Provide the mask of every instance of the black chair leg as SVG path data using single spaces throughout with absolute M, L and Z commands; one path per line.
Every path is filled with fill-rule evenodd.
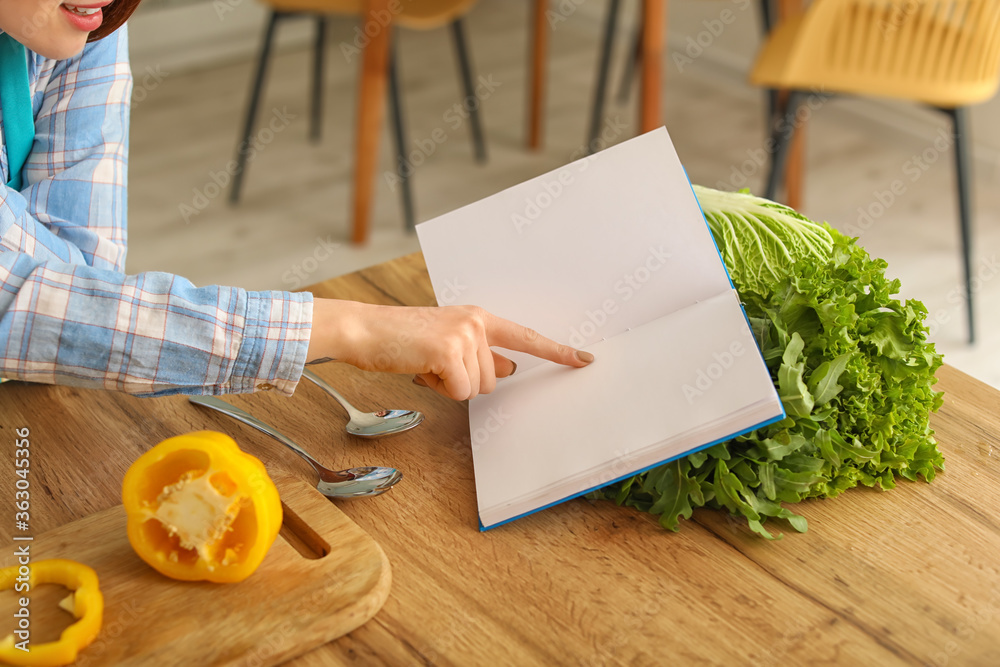
M 961 238 L 961 246 L 967 313 L 968 343 L 975 343 L 974 293 L 972 287 L 971 247 L 972 243 L 972 195 L 971 191 L 972 183 L 971 161 L 968 149 L 969 133 L 967 108 L 946 109 L 952 119 L 954 127 L 955 155 Z
M 396 56 L 395 41 L 393 38 L 389 58 L 389 79 L 388 83 L 390 103 L 393 122 L 393 136 L 395 144 L 397 157 L 397 182 L 401 188 L 400 194 L 406 228 L 409 232 L 415 229 L 415 222 L 411 178 L 414 167 L 408 162 L 406 151 L 407 147 L 403 122 L 398 69 L 398 61 Z
M 230 202 L 234 204 L 239 201 L 247 160 L 251 149 L 250 142 L 251 134 L 255 124 L 256 116 L 266 74 L 273 39 L 277 23 L 285 14 L 273 11 L 270 15 L 265 31 L 263 42 L 259 55 L 256 73 L 240 142 L 237 147 L 237 154 L 236 158 L 237 166 L 233 176 L 232 187 L 230 191 Z
M 773 26 L 773 15 L 774 17 L 773 6 L 771 0 L 761 0 L 761 14 L 762 26 L 764 34 L 768 34 Z
M 586 146 L 588 155 L 594 153 L 597 146 L 597 141 L 603 120 L 608 74 L 620 4 L 620 0 L 611 0 L 609 4 L 605 22 L 603 40 L 591 117 Z
M 319 143 L 321 136 L 322 97 L 323 83 L 323 68 L 325 57 L 327 18 L 320 14 L 316 19 L 316 28 L 314 50 L 313 72 L 311 96 L 311 107 L 309 137 L 313 143 Z
M 642 54 L 642 47 L 641 40 L 642 30 L 640 24 L 633 33 L 629 50 L 629 57 L 626 59 L 617 94 L 617 103 L 622 104 L 627 103 L 631 91 L 631 87 L 637 66 L 641 62 Z M 770 33 L 774 23 L 774 13 L 773 0 L 761 0 L 761 14 L 762 30 L 765 37 Z M 777 91 L 768 90 L 767 94 L 769 123 L 775 112 L 777 105 Z
M 774 200 L 780 183 L 783 181 L 787 165 L 787 159 L 792 137 L 794 136 L 797 113 L 801 105 L 804 94 L 799 91 L 790 91 L 788 98 L 783 121 L 776 121 L 773 125 L 771 133 L 771 143 L 773 148 L 770 169 L 764 195 L 766 199 Z
M 640 24 L 633 32 L 627 57 L 625 61 L 621 79 L 619 85 L 617 96 L 617 102 L 620 104 L 626 104 L 630 98 L 632 82 L 635 76 L 636 69 L 642 58 L 642 28 Z
M 460 75 L 464 91 L 466 104 L 470 114 L 469 118 L 471 137 L 473 144 L 475 160 L 480 163 L 484 163 L 487 159 L 487 155 L 480 113 L 481 102 L 476 95 L 473 79 L 471 62 L 465 37 L 464 26 L 462 19 L 457 19 L 451 24 L 457 61 L 459 65 Z
M 771 0 L 761 0 L 761 20 L 763 36 L 765 39 L 769 36 L 774 24 L 774 8 Z M 774 89 L 767 89 L 765 93 L 767 108 L 767 120 L 768 128 L 774 121 L 778 106 L 778 91 Z

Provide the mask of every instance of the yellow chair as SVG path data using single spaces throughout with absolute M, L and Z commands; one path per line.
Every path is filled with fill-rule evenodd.
M 276 27 L 284 19 L 302 16 L 314 18 L 316 22 L 310 117 L 310 139 L 318 141 L 320 134 L 321 98 L 327 16 L 336 15 L 359 16 L 363 24 L 356 29 L 356 42 L 362 65 L 356 123 L 356 153 L 354 181 L 352 242 L 361 243 L 367 240 L 384 98 L 387 84 L 394 123 L 393 134 L 398 156 L 397 174 L 401 188 L 402 205 L 407 228 L 412 230 L 415 223 L 410 182 L 410 170 L 405 163 L 406 146 L 398 81 L 398 69 L 389 37 L 395 26 L 424 31 L 451 24 L 465 100 L 477 100 L 462 19 L 477 0 L 261 0 L 271 10 L 264 35 L 242 133 L 236 151 L 236 166 L 230 193 L 230 203 L 238 203 L 249 156 L 252 152 L 251 137 L 255 124 Z M 476 161 L 486 161 L 486 150 L 477 103 L 469 106 L 469 123 Z
M 815 0 L 806 12 L 779 23 L 760 51 L 749 80 L 762 87 L 792 90 L 783 123 L 777 123 L 772 137 L 775 145 L 765 196 L 773 199 L 784 171 L 789 141 L 795 130 L 795 119 L 808 91 L 820 90 L 824 93 L 881 96 L 921 102 L 945 112 L 953 120 L 961 236 L 961 247 L 967 304 L 968 341 L 972 343 L 975 337 L 970 257 L 971 251 L 971 177 L 967 143 L 968 129 L 966 107 L 993 97 L 1000 83 L 1000 3 L 995 0 Z

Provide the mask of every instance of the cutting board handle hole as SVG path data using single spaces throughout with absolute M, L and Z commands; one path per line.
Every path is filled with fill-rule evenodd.
M 317 532 L 282 501 L 283 520 L 279 535 L 303 557 L 312 560 L 321 559 L 330 553 L 330 546 Z

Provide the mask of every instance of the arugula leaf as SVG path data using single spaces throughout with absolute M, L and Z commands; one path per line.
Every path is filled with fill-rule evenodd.
M 699 487 L 687 474 L 691 466 L 685 459 L 680 459 L 657 469 L 659 474 L 647 476 L 647 480 L 653 478 L 657 479 L 655 486 L 656 493 L 660 494 L 658 498 L 649 509 L 651 513 L 661 515 L 661 522 L 664 527 L 673 530 L 677 530 L 679 526 L 678 518 L 690 518 L 693 510 L 690 501 L 690 497 L 694 488 Z
M 886 261 L 872 258 L 852 239 L 825 224 L 814 223 L 787 207 L 744 193 L 725 193 L 695 186 L 695 191 L 739 296 L 788 417 L 778 422 L 597 491 L 591 494 L 659 515 L 661 525 L 675 531 L 696 507 L 718 508 L 743 517 L 753 531 L 771 540 L 775 537 L 763 526 L 768 519 L 783 519 L 799 532 L 807 530 L 806 520 L 780 504 L 835 496 L 860 484 L 886 489 L 894 488 L 896 478 L 932 480 L 945 463 L 929 426 L 929 414 L 942 406 L 942 394 L 933 390 L 934 375 L 943 358 L 927 340 L 926 309 L 921 302 L 895 300 L 901 284 L 885 277 Z
M 837 383 L 853 353 L 845 353 L 830 361 L 823 361 L 811 375 L 807 385 L 815 400 L 815 405 L 824 406 L 844 388 Z

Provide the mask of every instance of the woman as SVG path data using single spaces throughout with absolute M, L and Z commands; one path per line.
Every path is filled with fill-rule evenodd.
M 127 127 L 131 81 L 124 24 L 139 0 L 84 0 L 79 6 L 52 0 L 20 0 L 0 3 L 0 107 L 3 143 L 0 168 L 4 182 L 0 219 L 0 376 L 11 379 L 113 389 L 144 395 L 246 392 L 272 388 L 291 396 L 306 363 L 337 359 L 367 370 L 414 374 L 414 381 L 460 401 L 494 390 L 497 378 L 514 372 L 514 363 L 489 349 L 491 345 L 522 351 L 569 366 L 585 366 L 594 358 L 475 307 L 407 308 L 314 298 L 308 293 L 252 292 L 230 287 L 196 287 L 179 276 L 162 273 L 125 275 Z

